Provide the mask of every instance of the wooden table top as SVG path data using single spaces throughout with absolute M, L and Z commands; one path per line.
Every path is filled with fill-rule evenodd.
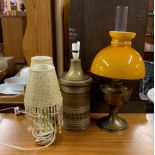
M 72 131 L 62 130 L 62 134 L 58 135 L 55 143 L 51 146 L 45 149 L 37 151 L 28 152 L 20 151 L 0 146 L 0 155 L 153 155 L 153 151 L 154 127 L 153 123 L 154 121 L 154 114 L 119 114 L 128 121 L 129 127 L 128 129 L 121 132 L 109 132 L 105 130 L 102 130 L 96 126 L 96 122 L 100 117 L 106 114 L 91 114 L 92 121 L 90 126 L 87 130 L 83 131 Z M 24 147 L 36 147 L 33 142 L 33 138 L 26 128 L 27 124 L 26 121 L 25 116 L 16 116 L 13 114 L 3 114 L 5 115 L 0 114 L 0 142 L 19 146 Z

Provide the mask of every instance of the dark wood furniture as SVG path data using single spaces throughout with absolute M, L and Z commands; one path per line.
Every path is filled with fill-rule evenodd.
M 153 6 L 154 0 L 149 0 L 149 6 L 147 18 L 147 28 L 145 40 L 146 44 L 145 42 L 144 55 L 144 60 L 149 61 L 154 61 L 154 8 L 153 10 L 154 4 Z M 148 46 L 148 45 L 151 47 L 150 49 Z
M 154 130 L 153 125 L 154 120 L 154 115 L 148 114 L 120 114 L 127 120 L 129 124 L 129 128 L 121 132 L 109 132 L 105 130 L 102 130 L 96 126 L 96 121 L 105 114 L 92 114 L 91 116 L 92 120 L 91 125 L 87 130 L 77 132 L 69 131 L 62 129 L 62 135 L 58 134 L 56 141 L 53 145 L 43 150 L 37 151 L 28 152 L 11 149 L 0 146 L 0 155 L 8 155 L 12 154 L 21 155 L 26 154 L 33 155 L 37 154 L 38 155 L 52 155 L 50 154 L 59 155 L 104 155 L 114 155 L 112 154 L 119 155 L 153 155 L 154 146 L 153 143 L 153 134 Z M 31 133 L 27 129 L 27 122 L 24 116 L 16 116 L 13 114 L 0 114 L 0 143 L 5 143 L 19 146 L 24 147 L 35 147 Z
M 99 50 L 109 45 L 112 39 L 109 36 L 109 31 L 114 30 L 115 25 L 116 7 L 119 6 L 128 6 L 129 10 L 128 11 L 128 18 L 127 31 L 136 32 L 136 37 L 133 41 L 132 46 L 144 57 L 144 46 L 146 30 L 146 24 L 148 5 L 148 0 L 109 0 L 108 2 L 105 0 L 70 0 L 69 23 L 69 53 L 71 53 L 71 46 L 72 43 L 78 40 L 81 41 L 81 46 L 80 55 L 82 62 L 82 66 L 85 72 L 89 73 L 91 64 L 93 59 Z M 105 104 L 103 99 L 103 95 L 100 91 L 99 86 L 109 81 L 110 80 L 105 78 L 96 76 L 89 74 L 93 77 L 94 81 L 92 88 L 91 105 L 91 111 L 96 113 L 98 108 L 101 111 L 105 111 Z M 127 104 L 127 112 L 132 112 L 135 110 L 134 103 L 139 103 L 140 108 L 136 108 L 138 112 L 144 112 L 146 108 L 143 108 L 145 103 L 141 103 L 139 96 L 139 80 L 135 80 L 133 81 L 128 81 L 127 85 L 128 85 L 134 89 L 131 100 L 132 104 Z
M 26 24 L 26 16 L 24 15 L 19 15 L 15 16 L 1 16 L 2 31 L 3 37 L 4 52 L 5 56 L 11 56 L 15 57 L 15 62 L 18 63 L 25 63 L 25 58 L 23 52 L 23 37 L 25 32 Z

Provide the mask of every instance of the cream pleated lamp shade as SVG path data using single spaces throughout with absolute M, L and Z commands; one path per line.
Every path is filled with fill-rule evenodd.
M 31 66 L 37 64 L 53 64 L 53 58 L 48 56 L 33 56 L 35 57 L 31 57 Z
M 38 64 L 40 65 L 32 65 L 30 68 L 29 72 L 28 83 L 26 89 L 24 101 L 25 106 L 26 110 L 29 106 L 30 107 L 42 108 L 54 106 L 60 104 L 62 104 L 62 98 L 58 82 L 54 66 L 52 65 L 42 64 Z

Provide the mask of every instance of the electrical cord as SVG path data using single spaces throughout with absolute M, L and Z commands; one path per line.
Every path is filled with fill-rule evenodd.
M 17 107 L 8 107 L 10 108 L 0 109 L 0 113 L 1 112 L 9 110 L 16 108 Z
M 35 142 L 40 145 L 44 145 L 40 147 L 29 148 L 25 148 L 13 145 L 2 143 L 0 141 L 0 145 L 10 148 L 24 151 L 31 151 L 43 149 L 50 146 L 55 140 L 56 136 L 56 131 L 55 129 L 51 127 L 51 131 L 50 129 L 51 132 L 49 132 L 40 136 L 36 135 L 36 133 L 38 129 L 33 129 L 32 131 L 32 135 L 36 138 Z M 15 116 L 16 115 L 25 114 L 32 117 L 37 118 L 37 116 L 33 115 L 30 114 L 25 112 L 25 111 L 19 109 L 18 105 L 17 107 L 11 107 L 3 109 L 0 110 L 0 112 L 12 109 L 14 109 Z
M 55 140 L 56 134 L 57 133 L 53 134 L 53 138 L 50 143 L 46 144 L 45 146 L 39 147 L 29 148 L 25 148 L 13 145 L 2 143 L 0 143 L 0 145 L 4 146 L 9 148 L 16 149 L 24 151 L 31 151 L 43 149 L 49 147 Z

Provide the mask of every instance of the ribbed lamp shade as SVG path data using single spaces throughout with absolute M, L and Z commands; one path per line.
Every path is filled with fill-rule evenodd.
M 62 104 L 62 98 L 56 74 L 54 66 L 50 65 L 43 64 L 41 65 L 34 65 L 30 67 L 29 75 L 28 79 L 28 83 L 26 89 L 24 101 L 26 109 L 27 107 L 37 107 L 42 108 L 54 106 L 60 104 Z
M 31 65 L 40 64 L 53 64 L 53 58 L 48 56 L 33 56 L 35 57 L 31 57 Z
M 143 60 L 139 53 L 134 49 L 131 46 L 131 39 L 133 39 L 136 35 L 135 33 L 131 32 L 126 32 L 110 31 L 110 35 L 112 38 L 111 45 L 105 48 L 100 51 L 99 52 L 94 59 L 91 66 L 91 72 L 97 75 L 110 78 L 119 79 L 140 79 L 144 77 L 145 73 L 145 69 Z
M 59 86 L 54 66 L 53 65 L 43 64 L 39 64 L 37 65 L 33 65 L 31 66 L 29 71 L 28 82 L 26 88 L 25 96 L 24 101 L 25 110 L 27 114 L 29 126 L 31 127 L 32 131 L 34 131 L 35 137 L 40 137 L 36 139 L 39 144 L 43 145 L 39 138 L 46 135 L 49 139 L 49 134 L 54 137 L 55 137 L 56 132 L 56 123 L 57 121 L 61 127 L 62 102 L 62 97 Z M 51 137 L 48 141 L 51 141 Z

